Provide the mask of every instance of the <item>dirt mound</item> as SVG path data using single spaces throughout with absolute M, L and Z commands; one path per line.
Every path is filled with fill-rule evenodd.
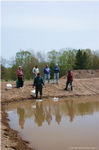
M 72 71 L 73 73 L 74 78 L 76 79 L 80 79 L 91 78 L 95 78 L 99 77 L 99 69 L 95 70 L 74 70 Z M 64 79 L 65 79 L 67 75 L 63 77 L 61 78 Z

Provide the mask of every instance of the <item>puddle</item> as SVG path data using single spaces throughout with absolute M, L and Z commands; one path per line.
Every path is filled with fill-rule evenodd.
M 99 102 L 96 101 L 92 102 L 76 102 L 69 100 L 71 101 L 60 101 L 56 102 L 50 101 L 34 102 L 29 101 L 20 103 L 10 104 L 6 106 L 6 110 L 8 114 L 8 118 L 10 119 L 10 127 L 18 131 L 21 136 L 26 140 L 30 142 L 31 147 L 35 148 L 37 150 L 71 150 L 75 149 L 86 150 L 91 149 L 89 150 L 99 149 Z

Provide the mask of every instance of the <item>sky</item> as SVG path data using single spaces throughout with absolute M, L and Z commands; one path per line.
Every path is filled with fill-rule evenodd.
M 65 48 L 78 48 L 76 49 L 83 48 L 98 49 L 99 51 L 99 1 L 74 1 L 69 1 L 71 2 L 65 1 L 61 2 L 61 1 L 56 2 L 54 1 L 49 2 L 41 1 L 43 2 L 37 1 L 39 2 L 33 1 L 18 1 L 14 2 L 9 0 L 7 1 L 2 1 L 1 4 L 1 53 L 2 57 L 6 59 L 10 59 L 15 56 L 17 51 L 24 50 L 32 50 L 36 52 L 39 51 L 44 53 L 45 52 L 55 49 L 57 50 Z

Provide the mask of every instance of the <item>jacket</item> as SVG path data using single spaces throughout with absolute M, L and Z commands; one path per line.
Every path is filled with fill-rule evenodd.
M 34 67 L 32 70 L 33 73 L 37 75 L 39 73 L 39 69 Z
M 47 68 L 46 66 L 44 69 L 44 74 L 50 74 L 50 70 L 51 71 L 49 67 Z
M 34 79 L 34 83 L 33 86 L 35 86 L 35 87 L 40 89 L 40 87 L 41 89 L 43 84 L 44 86 L 44 82 L 42 77 L 37 77 Z
M 54 73 L 59 73 L 60 72 L 60 68 L 58 66 L 56 67 L 55 65 L 54 69 Z
M 22 70 L 17 70 L 17 75 L 18 77 L 22 77 L 23 75 L 23 74 Z
M 70 71 L 67 76 L 67 81 L 69 82 L 73 81 L 73 75 L 71 71 Z

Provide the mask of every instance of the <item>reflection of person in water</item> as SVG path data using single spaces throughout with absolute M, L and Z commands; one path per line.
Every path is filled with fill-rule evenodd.
M 24 115 L 25 113 L 23 108 L 17 108 L 17 113 L 19 116 L 19 124 L 22 130 L 23 128 L 24 130 L 24 121 L 25 123 Z
M 51 112 L 51 108 L 49 104 L 48 111 L 46 107 L 45 109 L 46 115 L 46 120 L 48 123 L 48 125 L 50 125 L 52 118 Z
M 38 103 L 36 103 L 35 117 L 35 122 L 39 125 L 37 126 L 42 126 L 43 121 L 44 123 L 45 115 L 44 114 L 42 102 Z
M 61 120 L 60 110 L 59 106 L 60 107 L 59 103 L 58 103 L 55 108 L 55 119 L 58 124 L 60 124 Z
M 70 118 L 71 123 L 72 122 L 74 118 L 74 114 L 73 101 L 69 102 L 67 102 L 68 114 Z

